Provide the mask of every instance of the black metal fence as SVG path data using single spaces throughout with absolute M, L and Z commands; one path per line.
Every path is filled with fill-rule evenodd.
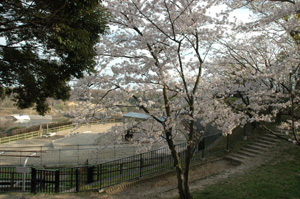
M 51 193 L 78 192 L 88 190 L 95 190 L 100 189 L 124 182 L 132 180 L 174 167 L 174 162 L 169 149 L 167 147 L 120 159 L 96 165 L 89 165 L 78 167 L 67 168 L 47 169 L 13 167 L 0 167 L 0 192 L 21 192 L 44 193 Z M 199 147 L 193 159 L 200 159 L 221 151 L 227 150 L 238 140 L 242 138 L 245 134 L 241 133 L 237 136 L 229 136 L 225 137 L 220 134 L 211 135 L 204 138 Z M 176 148 L 182 161 L 184 160 L 186 143 L 176 144 Z

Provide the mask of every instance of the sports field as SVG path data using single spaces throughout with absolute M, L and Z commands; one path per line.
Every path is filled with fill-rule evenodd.
M 142 146 L 142 147 L 150 149 L 155 149 L 166 146 L 163 143 L 151 144 L 151 148 L 149 143 L 144 143 L 139 146 L 137 146 L 129 141 L 122 139 L 122 134 L 110 133 L 109 130 L 114 126 L 118 127 L 122 123 L 109 123 L 103 124 L 81 126 L 80 128 L 65 130 L 56 132 L 56 135 L 47 137 L 43 136 L 42 137 L 16 141 L 0 145 L 0 165 L 20 165 L 24 166 L 26 160 L 26 166 L 40 166 L 44 167 L 61 166 L 70 166 L 88 164 L 97 164 L 133 155 L 141 151 L 137 148 Z

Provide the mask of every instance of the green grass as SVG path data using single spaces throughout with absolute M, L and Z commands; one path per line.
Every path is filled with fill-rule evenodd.
M 207 187 L 202 191 L 193 193 L 194 198 L 209 199 L 219 199 L 217 198 L 226 199 L 238 199 L 251 198 L 255 199 L 266 198 L 266 199 L 289 198 L 293 199 L 300 198 L 300 147 L 286 143 L 281 143 L 283 144 L 273 151 L 273 158 L 268 162 L 241 175 L 236 174 L 221 182 Z

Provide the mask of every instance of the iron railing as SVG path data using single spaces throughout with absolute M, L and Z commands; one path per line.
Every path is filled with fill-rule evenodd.
M 64 168 L 40 169 L 33 167 L 26 170 L 19 167 L 4 166 L 0 167 L 0 192 L 25 192 L 40 193 L 77 192 L 89 190 L 97 190 L 124 182 L 136 179 L 174 167 L 174 162 L 168 147 L 164 147 L 159 149 L 119 159 L 94 165 L 86 165 L 78 167 Z M 218 152 L 228 150 L 236 141 L 241 139 L 245 134 L 241 133 L 237 136 L 231 136 L 224 137 L 219 134 L 211 135 L 204 138 L 193 158 L 194 159 L 198 159 L 206 157 Z M 176 150 L 178 151 L 181 161 L 184 161 L 185 155 L 186 143 L 176 144 Z M 219 144 L 223 147 L 218 146 Z

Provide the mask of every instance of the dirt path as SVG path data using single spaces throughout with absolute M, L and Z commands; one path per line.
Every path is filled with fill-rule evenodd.
M 172 171 L 162 176 L 158 176 L 138 183 L 128 187 L 122 190 L 122 189 L 114 191 L 111 193 L 105 194 L 102 198 L 112 199 L 116 198 L 121 199 L 144 198 L 169 198 L 176 197 L 178 192 L 176 187 L 177 185 L 177 180 L 176 175 L 174 171 Z M 195 165 L 191 169 L 190 178 L 190 182 L 196 182 L 197 180 L 206 178 L 209 176 L 224 172 L 237 166 L 228 161 L 222 159 L 218 159 L 210 162 L 202 162 L 201 160 Z

